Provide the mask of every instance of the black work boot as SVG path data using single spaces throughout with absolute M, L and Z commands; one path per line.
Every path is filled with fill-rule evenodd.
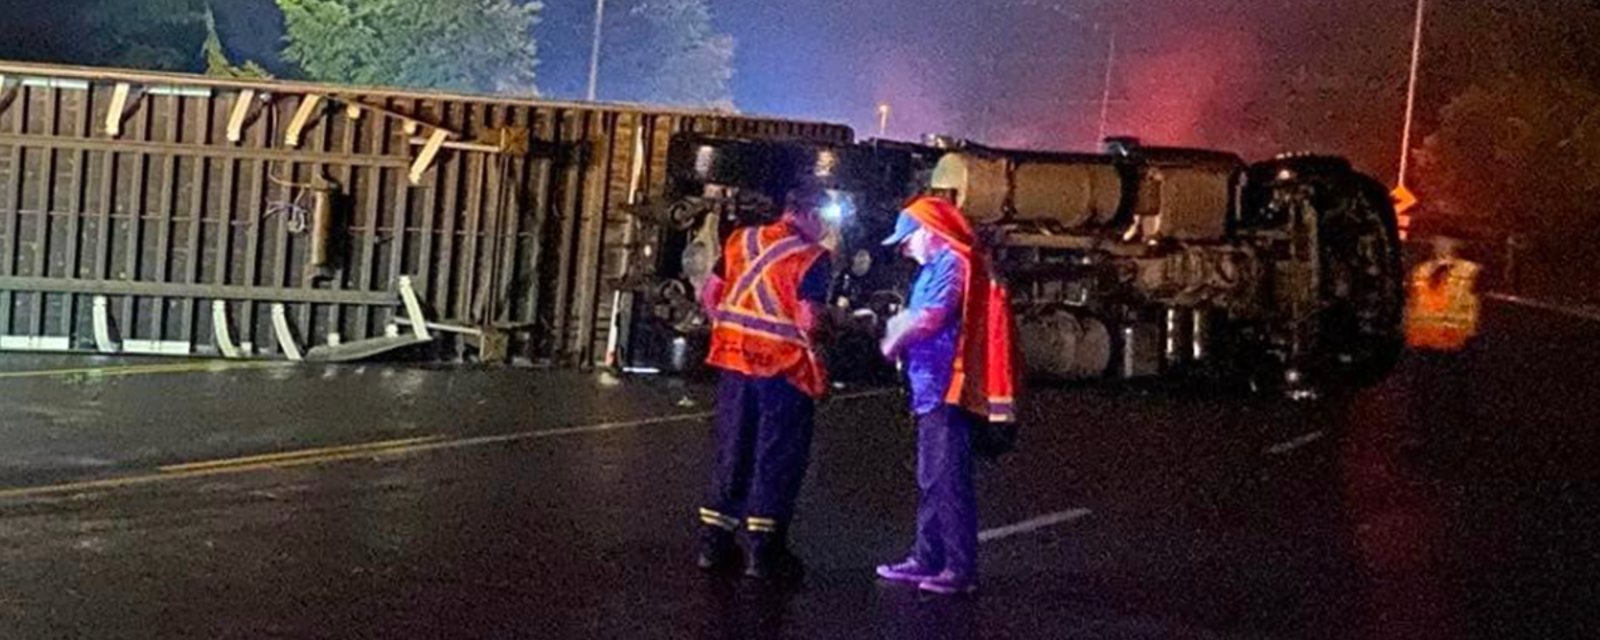
M 805 571 L 803 562 L 789 550 L 786 534 L 779 532 L 761 533 L 751 532 L 750 537 L 749 559 L 743 575 L 754 580 L 784 582 L 795 582 L 803 578 Z
M 740 556 L 734 532 L 715 526 L 707 525 L 702 527 L 697 558 L 697 566 L 702 570 L 709 572 L 729 571 L 736 568 Z

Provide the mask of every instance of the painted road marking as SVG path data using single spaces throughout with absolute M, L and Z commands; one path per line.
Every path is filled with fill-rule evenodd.
M 848 401 L 881 397 L 885 397 L 901 393 L 896 389 L 879 389 L 877 390 L 870 390 L 848 393 L 838 394 L 830 397 L 830 401 Z
M 1487 297 L 1499 301 L 1576 318 L 1593 322 L 1600 322 L 1600 310 L 1592 307 L 1580 307 L 1546 302 L 1507 294 L 1491 293 Z
M 63 484 L 0 490 L 0 499 L 17 499 L 137 486 L 162 482 L 265 470 L 290 468 L 353 460 L 389 458 L 425 452 L 460 449 L 488 445 L 602 433 L 669 424 L 705 421 L 716 416 L 709 411 L 618 422 L 498 435 L 450 439 L 439 436 L 274 453 L 243 457 L 162 466 L 155 473 Z M 834 401 L 848 401 L 884 396 L 894 391 L 878 390 L 835 396 Z
M 1032 532 L 1049 527 L 1080 520 L 1093 514 L 1091 510 L 1081 508 L 1048 514 L 1010 525 L 990 529 L 979 532 L 978 537 L 980 543 L 989 542 Z
M 214 361 L 210 362 L 117 366 L 104 367 L 0 372 L 0 379 L 46 378 L 80 375 L 93 377 L 106 376 L 104 377 L 208 372 L 221 372 L 237 370 L 266 369 L 293 366 L 293 363 L 275 361 L 241 362 Z
M 434 436 L 409 439 L 283 452 L 158 467 L 162 473 L 172 473 L 237 466 L 245 466 L 264 463 L 279 462 L 301 458 L 310 458 L 349 453 L 365 452 L 369 453 L 390 449 L 396 449 L 439 441 L 441 437 Z
M 1316 431 L 1299 437 L 1292 440 L 1275 445 L 1266 449 L 1265 453 L 1269 455 L 1282 455 L 1304 447 L 1320 440 L 1326 436 L 1325 431 Z

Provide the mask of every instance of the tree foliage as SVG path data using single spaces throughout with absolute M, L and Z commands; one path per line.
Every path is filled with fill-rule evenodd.
M 200 49 L 207 35 L 206 20 L 208 9 L 206 0 L 94 0 L 73 17 L 83 23 L 83 35 L 80 45 L 74 48 L 74 62 L 142 69 L 184 71 L 197 70 L 201 63 Z
M 536 47 L 532 31 L 542 4 L 512 0 L 276 0 L 285 17 L 287 36 L 283 56 L 313 79 L 350 84 L 416 87 L 454 90 L 535 93 L 534 74 Z
M 735 42 L 732 37 L 715 31 L 707 0 L 623 0 L 607 19 L 601 74 L 601 97 L 605 99 L 733 109 L 731 86 Z
M 1418 155 L 1418 170 L 1427 198 L 1435 209 L 1448 216 L 1492 222 L 1533 233 L 1556 232 L 1570 224 L 1592 229 L 1600 225 L 1600 213 L 1591 206 L 1600 191 L 1600 92 L 1585 82 L 1569 79 L 1530 79 L 1509 75 L 1472 87 L 1455 98 L 1443 109 L 1440 130 L 1428 137 Z
M 255 62 L 247 61 L 240 65 L 234 64 L 229 58 L 217 28 L 214 14 L 208 9 L 205 15 L 206 37 L 202 49 L 205 62 L 207 75 L 234 78 L 263 79 L 273 77 L 268 71 Z

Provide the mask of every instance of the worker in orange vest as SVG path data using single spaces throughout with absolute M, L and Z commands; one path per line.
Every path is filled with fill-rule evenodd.
M 788 535 L 797 497 L 809 463 L 815 403 L 827 389 L 826 373 L 812 337 L 825 310 L 831 275 L 829 254 L 819 243 L 826 231 L 820 211 L 828 200 L 825 191 L 807 185 L 788 193 L 782 218 L 770 225 L 741 228 L 728 238 L 721 261 L 702 292 L 702 301 L 714 323 L 708 364 L 722 371 L 717 394 L 716 455 L 710 492 L 699 514 L 702 530 L 698 565 L 707 572 L 733 568 L 739 559 L 736 535 L 743 528 L 749 548 L 744 575 L 756 579 L 789 579 L 799 577 L 803 567 L 788 547 Z
M 1433 241 L 1434 257 L 1413 270 L 1409 283 L 1410 292 L 1405 322 L 1407 344 L 1414 349 L 1449 352 L 1461 350 L 1478 331 L 1480 303 L 1473 289 L 1482 267 L 1458 256 L 1459 242 L 1453 238 L 1438 235 Z
M 970 593 L 977 588 L 978 517 L 974 481 L 974 453 L 987 426 L 1016 422 L 1013 319 L 1005 287 L 994 278 L 976 233 L 958 207 L 943 198 L 921 197 L 908 204 L 899 216 L 894 233 L 883 243 L 896 247 L 920 265 L 906 310 L 890 319 L 881 347 L 884 357 L 904 363 L 917 430 L 918 455 L 917 482 L 920 492 L 915 543 L 905 560 L 876 567 L 877 575 L 885 580 L 917 586 L 922 591 L 950 595 Z

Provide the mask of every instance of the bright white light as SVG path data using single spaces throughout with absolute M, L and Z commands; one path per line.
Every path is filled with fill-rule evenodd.
M 855 214 L 855 206 L 850 195 L 840 191 L 830 190 L 826 192 L 829 200 L 819 209 L 819 215 L 831 226 L 836 228 L 842 226 L 843 222 Z

